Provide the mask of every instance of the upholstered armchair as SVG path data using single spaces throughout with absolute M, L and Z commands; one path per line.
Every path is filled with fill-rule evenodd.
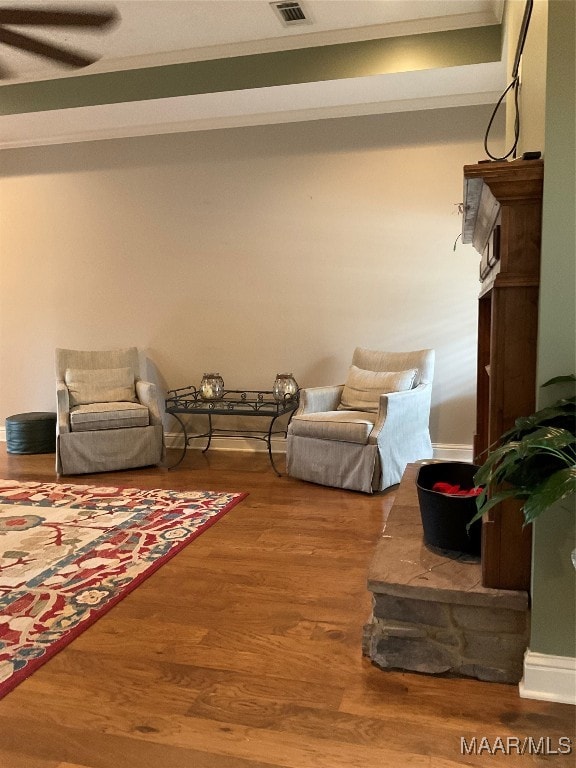
M 140 379 L 139 351 L 134 347 L 107 351 L 82 351 L 63 349 L 56 349 L 57 407 L 57 431 L 56 472 L 65 475 L 111 471 L 159 464 L 164 456 L 164 445 L 161 407 L 156 385 Z
M 324 485 L 371 493 L 399 483 L 407 464 L 414 461 L 432 457 L 432 447 L 429 432 L 430 401 L 434 366 L 434 351 L 386 352 L 357 348 L 354 353 L 346 384 L 304 389 L 300 393 L 300 404 L 288 427 L 287 446 L 287 471 L 290 476 Z

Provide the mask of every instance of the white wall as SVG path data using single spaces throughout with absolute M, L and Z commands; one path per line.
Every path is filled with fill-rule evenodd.
M 432 347 L 438 351 L 431 424 L 434 443 L 470 445 L 474 418 L 478 255 L 468 246 L 452 247 L 462 225 L 455 205 L 462 200 L 462 166 L 482 158 L 482 139 L 490 107 L 465 108 L 12 150 L 0 153 L 0 419 L 17 412 L 54 409 L 53 357 L 54 347 L 103 348 L 136 344 L 145 349 L 163 384 L 171 388 L 198 382 L 204 370 L 219 370 L 230 388 L 270 388 L 276 372 L 292 371 L 302 387 L 343 381 L 355 345 L 399 350 Z

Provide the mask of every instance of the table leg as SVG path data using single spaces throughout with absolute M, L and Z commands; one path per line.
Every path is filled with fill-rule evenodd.
M 172 469 L 176 467 L 181 463 L 185 456 L 188 445 L 188 438 L 186 429 L 185 424 L 178 414 L 172 413 L 171 415 L 177 420 L 182 428 L 184 441 L 182 452 L 177 462 L 173 465 L 167 468 Z
M 275 422 L 278 417 L 274 416 L 271 421 L 268 431 L 267 437 L 265 439 L 268 447 L 269 459 L 272 467 L 277 476 L 280 477 L 282 476 L 280 472 L 277 469 L 274 462 L 271 444 L 271 441 L 273 426 Z
M 208 441 L 205 447 L 202 452 L 205 453 L 209 448 L 211 443 L 213 431 L 212 424 L 212 416 L 209 412 L 208 417 L 209 426 L 208 437 Z

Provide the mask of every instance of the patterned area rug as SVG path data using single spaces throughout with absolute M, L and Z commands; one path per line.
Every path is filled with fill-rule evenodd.
M 88 486 L 0 480 L 0 698 L 77 636 L 168 560 L 225 514 L 248 494 Z

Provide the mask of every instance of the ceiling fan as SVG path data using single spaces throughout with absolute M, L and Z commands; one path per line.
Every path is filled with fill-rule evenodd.
M 97 60 L 100 56 L 87 53 L 43 39 L 36 35 L 31 35 L 13 27 L 34 27 L 58 29 L 81 29 L 106 30 L 112 28 L 119 19 L 119 13 L 113 8 L 95 10 L 88 7 L 81 7 L 74 10 L 63 9 L 62 7 L 21 7 L 0 5 L 0 43 L 35 56 L 40 56 L 70 67 L 79 68 L 87 66 Z M 0 64 L 0 79 L 9 76 L 8 69 Z

